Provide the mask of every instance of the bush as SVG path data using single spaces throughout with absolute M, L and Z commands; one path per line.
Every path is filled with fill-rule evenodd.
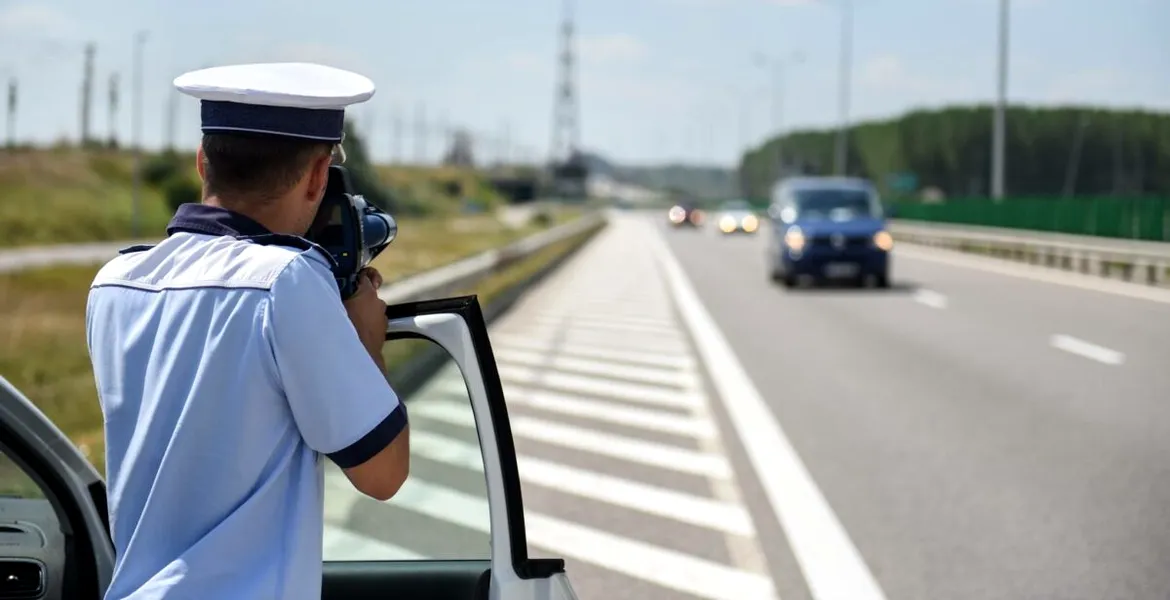
M 143 164 L 143 178 L 146 183 L 152 186 L 158 186 L 168 183 L 178 175 L 181 169 L 177 155 L 170 153 L 166 153 L 158 155 L 152 156 Z
M 181 204 L 190 203 L 199 203 L 202 199 L 202 189 L 200 185 L 184 177 L 173 177 L 164 183 L 162 189 L 164 197 L 171 210 L 176 210 Z
M 554 223 L 554 218 L 550 210 L 545 209 L 538 212 L 532 217 L 532 224 L 539 227 L 551 227 Z

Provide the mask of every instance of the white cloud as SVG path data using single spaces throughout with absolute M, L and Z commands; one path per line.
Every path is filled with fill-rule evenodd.
M 256 60 L 266 62 L 270 61 L 299 62 L 313 62 L 339 68 L 361 72 L 366 70 L 364 60 L 358 55 L 327 44 L 326 43 L 289 43 L 269 45 L 254 49 Z
M 16 36 L 32 33 L 41 38 L 53 38 L 70 37 L 78 31 L 78 24 L 65 13 L 46 4 L 26 2 L 9 5 L 0 9 L 0 30 L 3 34 Z
M 640 60 L 648 54 L 648 47 L 640 40 L 630 34 L 611 34 L 587 35 L 579 37 L 577 43 L 577 52 L 583 62 L 608 63 L 627 63 Z
M 901 58 L 892 54 L 882 54 L 869 59 L 863 63 L 857 81 L 865 88 L 873 92 L 897 93 L 931 102 L 942 100 L 955 100 L 969 98 L 974 92 L 974 83 L 968 78 L 958 76 L 934 77 L 917 73 L 909 69 Z
M 1138 78 L 1131 74 L 1117 69 L 1103 68 L 1086 68 L 1080 70 L 1055 74 L 1038 86 L 1028 86 L 1037 92 L 1027 95 L 1046 103 L 1059 104 L 1089 104 L 1129 108 L 1143 106 L 1148 108 L 1163 109 L 1167 108 L 1166 87 L 1148 79 Z M 1118 90 L 1125 90 L 1125 100 L 1119 100 Z

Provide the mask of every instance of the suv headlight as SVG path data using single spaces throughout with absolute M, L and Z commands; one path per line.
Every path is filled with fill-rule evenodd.
M 802 231 L 797 227 L 794 226 L 788 229 L 784 237 L 785 245 L 794 251 L 801 251 L 805 243 L 805 238 Z
M 880 249 L 887 252 L 893 249 L 894 241 L 892 237 L 887 231 L 882 230 L 874 234 L 873 241 L 874 245 Z

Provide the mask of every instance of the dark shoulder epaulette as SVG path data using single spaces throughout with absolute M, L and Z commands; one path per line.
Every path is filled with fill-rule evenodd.
M 337 268 L 337 263 L 333 256 L 328 253 L 324 248 L 303 237 L 289 234 L 268 233 L 254 236 L 241 236 L 236 239 L 249 241 L 261 245 L 273 245 L 286 246 L 304 250 L 316 250 L 325 258 L 332 269 Z

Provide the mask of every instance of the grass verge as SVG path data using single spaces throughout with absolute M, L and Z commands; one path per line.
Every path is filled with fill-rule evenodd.
M 98 267 L 69 267 L 40 269 L 0 275 L 0 357 L 0 373 L 23 392 L 79 446 L 100 470 L 104 470 L 104 445 L 101 414 L 85 343 L 85 308 L 89 285 Z M 453 233 L 449 226 L 435 223 L 428 234 L 407 234 L 407 225 L 403 226 L 403 237 L 379 258 L 378 266 L 389 280 L 443 264 L 513 239 L 532 230 Z M 574 246 L 572 239 L 554 245 L 488 278 L 465 292 L 481 294 L 481 302 L 488 302 Z M 394 364 L 401 364 L 402 358 L 394 358 Z

